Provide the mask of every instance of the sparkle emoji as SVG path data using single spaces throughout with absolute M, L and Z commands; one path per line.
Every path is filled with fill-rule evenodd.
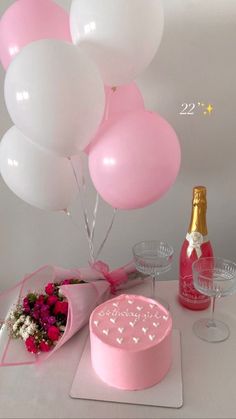
M 213 111 L 213 106 L 211 104 L 207 104 L 209 105 L 205 108 L 204 115 L 211 115 Z

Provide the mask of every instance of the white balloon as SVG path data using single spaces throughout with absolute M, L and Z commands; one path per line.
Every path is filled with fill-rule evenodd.
M 97 64 L 102 76 L 104 83 L 109 86 L 116 86 L 129 83 L 142 73 L 148 66 L 154 57 L 161 41 L 164 25 L 164 14 L 161 0 L 73 0 L 70 13 L 70 25 L 73 42 L 81 46 Z
M 14 125 L 4 136 L 0 145 L 0 168 L 1 174 L 5 182 L 12 191 L 20 198 L 30 204 L 39 208 L 54 211 L 67 209 L 77 190 L 76 184 L 71 165 L 68 159 L 57 156 L 51 152 L 41 149 L 28 140 Z
M 56 40 L 41 40 L 28 45 L 18 54 L 9 67 L 5 81 L 5 99 L 8 110 L 15 125 L 29 138 L 35 143 L 45 148 L 53 151 L 63 156 L 70 156 L 77 153 L 88 145 L 95 133 L 103 117 L 105 105 L 105 96 L 103 83 L 96 65 L 87 57 L 85 53 L 71 44 Z

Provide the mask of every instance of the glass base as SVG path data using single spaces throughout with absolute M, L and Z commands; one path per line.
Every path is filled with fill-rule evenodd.
M 211 319 L 201 319 L 197 321 L 196 321 L 193 326 L 193 330 L 196 336 L 205 341 L 210 342 L 221 342 L 227 340 L 230 335 L 230 331 L 227 325 L 221 321 L 215 320 L 214 319 L 214 323 Z

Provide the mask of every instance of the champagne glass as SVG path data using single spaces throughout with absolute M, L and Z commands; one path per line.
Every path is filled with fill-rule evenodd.
M 169 244 L 162 241 L 144 241 L 134 245 L 133 250 L 134 262 L 138 271 L 144 274 L 152 277 L 152 293 L 151 298 L 155 299 L 161 304 L 169 310 L 169 304 L 160 298 L 156 298 L 156 282 L 159 278 L 161 274 L 165 273 L 171 269 L 174 251 L 172 247 Z
M 221 258 L 205 257 L 199 259 L 193 263 L 192 267 L 193 273 L 193 279 L 194 287 L 201 293 L 212 298 L 212 309 L 210 318 L 202 319 L 199 320 L 194 323 L 193 328 L 194 333 L 200 338 L 208 342 L 219 342 L 224 341 L 229 337 L 230 333 L 229 327 L 221 321 L 215 319 L 215 303 L 217 299 L 233 294 L 236 290 L 236 263 Z

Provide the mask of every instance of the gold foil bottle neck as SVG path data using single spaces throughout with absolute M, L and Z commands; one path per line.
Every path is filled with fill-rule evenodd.
M 207 194 L 206 187 L 202 186 L 197 186 L 193 188 L 193 205 L 197 205 L 201 204 L 203 205 L 207 205 L 206 194 Z
M 206 187 L 202 186 L 197 186 L 193 188 L 193 192 L 192 211 L 191 219 L 188 231 L 190 233 L 194 232 L 198 232 L 205 236 L 208 234 L 207 228 L 206 217 L 207 204 L 206 193 L 207 195 Z

